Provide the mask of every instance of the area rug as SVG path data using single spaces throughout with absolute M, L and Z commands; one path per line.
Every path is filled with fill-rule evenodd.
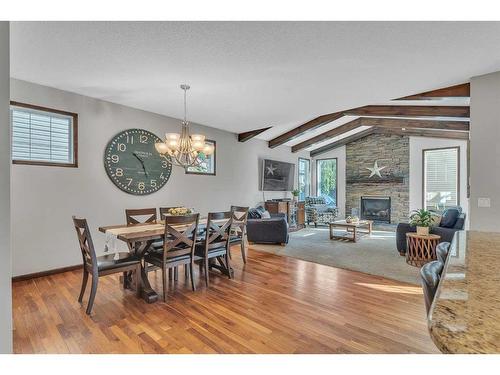
M 356 243 L 340 240 L 330 240 L 328 226 L 318 228 L 307 228 L 291 233 L 289 242 L 286 246 L 276 245 L 251 244 L 250 248 L 283 256 L 287 256 L 334 267 L 357 271 L 401 281 L 420 285 L 419 274 L 419 268 L 407 264 L 404 257 L 400 256 L 396 248 L 395 233 L 390 231 L 380 230 L 374 230 L 371 235 L 362 235 Z

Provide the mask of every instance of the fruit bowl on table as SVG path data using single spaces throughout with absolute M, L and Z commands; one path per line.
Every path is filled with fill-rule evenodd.
M 359 223 L 359 217 L 355 216 L 348 216 L 346 219 L 346 223 L 352 224 L 350 223 L 356 224 L 354 223 Z

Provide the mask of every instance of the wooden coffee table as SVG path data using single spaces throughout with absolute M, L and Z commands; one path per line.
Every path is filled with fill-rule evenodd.
M 438 235 L 433 234 L 425 235 L 419 235 L 416 233 L 410 232 L 406 234 L 407 240 L 407 244 L 406 261 L 409 265 L 420 267 L 429 262 L 437 259 L 435 249 L 438 244 L 441 237 Z
M 372 227 L 373 221 L 369 220 L 361 220 L 354 222 L 349 223 L 344 220 L 338 220 L 329 223 L 330 239 L 342 239 L 354 242 L 358 241 L 357 240 L 357 234 L 359 228 L 366 228 L 368 234 L 372 234 Z M 342 228 L 346 230 L 346 235 L 334 235 L 332 231 L 336 228 Z M 352 232 L 352 236 L 348 235 Z

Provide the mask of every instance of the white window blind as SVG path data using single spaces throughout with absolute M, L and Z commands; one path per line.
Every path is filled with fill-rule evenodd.
M 73 141 L 73 117 L 51 112 L 15 106 L 11 106 L 12 140 L 12 159 L 16 161 L 28 161 L 67 164 L 74 164 Z
M 458 155 L 459 153 L 458 148 L 446 148 L 448 149 L 425 150 L 424 153 L 424 199 L 426 208 L 432 210 L 440 212 L 449 207 L 458 205 Z

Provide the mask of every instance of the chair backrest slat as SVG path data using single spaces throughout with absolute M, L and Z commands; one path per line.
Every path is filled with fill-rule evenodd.
M 156 223 L 157 219 L 157 215 L 156 208 L 146 208 L 142 209 L 125 209 L 126 217 L 126 221 L 127 225 L 130 225 L 146 223 Z
M 249 207 L 231 206 L 232 220 L 232 236 L 239 239 L 243 237 L 246 227 L 248 215 Z
M 196 243 L 196 237 L 198 229 L 199 218 L 199 214 L 191 214 L 193 215 L 177 216 L 169 216 L 165 217 L 164 246 L 163 257 L 164 261 L 170 258 L 186 255 L 194 256 L 194 252 Z
M 207 226 L 205 236 L 205 254 L 211 249 L 226 247 L 227 250 L 230 238 L 230 232 L 233 218 L 232 217 L 232 211 L 227 212 L 213 212 L 208 214 Z
M 86 219 L 82 218 L 76 218 L 74 215 L 72 218 L 77 235 L 82 255 L 83 263 L 84 267 L 92 271 L 97 270 L 97 260 L 95 251 L 90 231 Z

